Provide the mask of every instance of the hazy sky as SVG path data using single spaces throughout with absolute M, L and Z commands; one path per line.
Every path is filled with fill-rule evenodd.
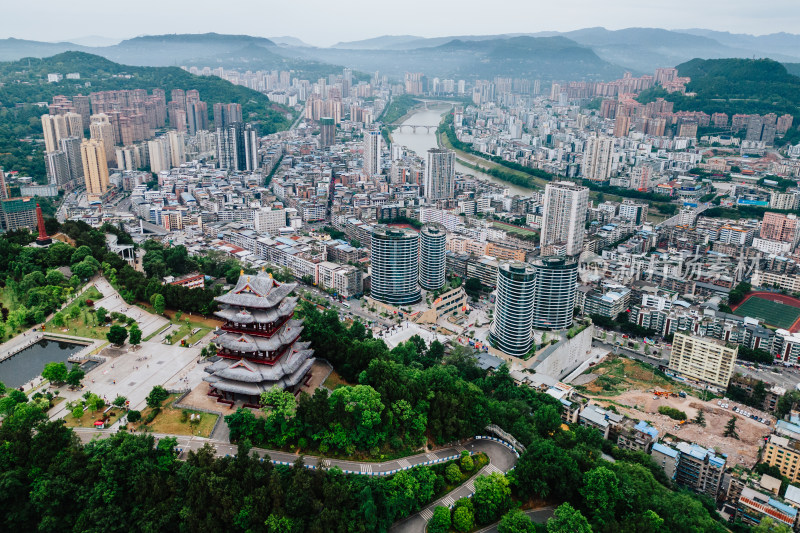
M 291 35 L 318 46 L 388 34 L 408 34 L 429 37 L 449 35 L 535 32 L 549 30 L 562 31 L 595 26 L 617 29 L 634 26 L 673 28 L 704 28 L 742 33 L 800 32 L 800 0 L 670 0 L 658 3 L 641 0 L 330 0 L 140 0 L 132 2 L 113 0 L 28 1 L 4 0 L 0 38 L 11 37 L 48 41 L 55 41 L 94 35 L 121 39 L 148 34 L 217 32 L 246 34 L 265 37 Z

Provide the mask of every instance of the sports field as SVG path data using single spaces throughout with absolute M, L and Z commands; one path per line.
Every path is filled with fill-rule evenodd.
M 759 319 L 765 323 L 776 327 L 788 330 L 800 317 L 800 307 L 795 307 L 788 302 L 784 303 L 780 301 L 769 300 L 758 296 L 751 296 L 734 310 L 734 314 L 741 316 L 747 316 Z

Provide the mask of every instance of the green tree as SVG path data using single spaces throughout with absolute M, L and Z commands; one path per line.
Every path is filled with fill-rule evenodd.
M 482 289 L 482 284 L 478 278 L 468 278 L 464 284 L 464 289 L 467 294 L 476 299 Z
M 586 472 L 583 477 L 583 485 L 580 491 L 586 502 L 588 508 L 592 510 L 594 521 L 601 527 L 614 519 L 614 511 L 620 496 L 619 480 L 614 472 L 605 467 L 601 466 Z
M 553 516 L 547 521 L 547 533 L 592 533 L 592 529 L 585 517 L 568 503 L 562 503 L 555 511 Z
M 106 336 L 109 342 L 116 345 L 120 345 L 124 344 L 128 336 L 128 332 L 126 328 L 122 326 L 116 324 L 111 326 Z
M 142 332 L 139 328 L 138 324 L 135 323 L 130 326 L 129 332 L 129 343 L 134 346 L 139 345 L 142 339 Z
M 461 471 L 457 464 L 449 464 L 445 471 L 445 478 L 449 484 L 454 485 L 461 480 Z
M 130 410 L 127 414 L 127 418 L 128 422 L 134 423 L 140 420 L 141 420 L 141 412 L 137 410 Z
M 168 398 L 169 394 L 163 386 L 157 385 L 151 389 L 151 391 L 146 399 L 147 406 L 152 408 L 156 408 L 161 406 L 164 400 Z
M 166 306 L 164 297 L 160 294 L 155 294 L 149 299 L 152 305 L 155 313 L 159 315 L 163 314 Z
M 76 388 L 80 386 L 82 381 L 85 376 L 85 373 L 78 364 L 73 364 L 73 365 L 66 377 L 66 383 L 72 387 Z
M 775 522 L 771 517 L 765 517 L 756 525 L 751 528 L 751 533 L 791 533 L 792 529 L 788 526 L 784 524 Z
M 502 474 L 498 472 L 494 472 L 488 476 L 479 476 L 475 481 L 475 492 L 473 498 L 475 509 L 475 515 L 476 521 L 480 524 L 488 524 L 495 520 L 509 508 L 510 504 L 510 497 L 511 493 L 508 479 Z
M 428 533 L 449 533 L 451 526 L 451 511 L 449 508 L 442 506 L 437 506 L 434 510 L 433 515 L 429 521 L 427 527 Z
M 86 405 L 90 412 L 93 413 L 103 408 L 105 404 L 104 400 L 96 394 L 90 393 L 86 399 Z
M 465 533 L 473 528 L 474 524 L 474 519 L 473 510 L 466 506 L 462 506 L 455 509 L 453 513 L 452 525 L 455 530 L 464 533 Z
M 694 419 L 693 420 L 694 423 L 699 425 L 703 427 L 707 426 L 706 425 L 704 414 L 704 410 L 700 409 L 699 408 L 698 413 Z
M 736 424 L 737 420 L 735 416 L 732 416 L 727 423 L 723 435 L 725 437 L 730 437 L 739 440 L 738 433 L 736 429 Z
M 67 378 L 68 372 L 65 362 L 54 362 L 46 364 L 42 372 L 42 377 L 50 381 L 55 384 L 60 384 L 65 382 Z
M 536 533 L 536 526 L 528 516 L 519 509 L 514 509 L 504 514 L 498 526 L 498 533 Z
M 73 408 L 71 413 L 73 417 L 73 418 L 78 419 L 82 418 L 84 415 L 84 410 L 82 406 L 78 405 Z
M 103 307 L 99 307 L 95 312 L 96 317 L 99 324 L 104 324 L 107 320 L 108 311 Z
M 123 408 L 127 402 L 127 398 L 125 396 L 117 395 L 111 404 L 119 408 Z
M 243 439 L 251 439 L 255 438 L 260 424 L 259 419 L 254 415 L 252 411 L 240 407 L 237 411 L 229 415 L 225 416 L 225 421 L 228 425 L 229 429 L 230 439 L 233 442 L 237 442 Z

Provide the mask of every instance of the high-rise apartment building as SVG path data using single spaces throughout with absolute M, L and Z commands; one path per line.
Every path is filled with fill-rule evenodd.
M 408 305 L 418 302 L 421 298 L 420 290 L 418 285 L 419 265 L 419 234 L 412 230 L 376 226 L 373 231 L 371 237 L 371 294 L 374 299 L 387 304 L 397 306 Z
M 257 233 L 266 233 L 272 235 L 277 235 L 281 229 L 286 227 L 286 211 L 283 209 L 278 209 L 262 208 L 254 214 L 254 228 Z
M 64 115 L 52 115 L 46 114 L 41 116 L 45 146 L 45 151 L 48 152 L 59 150 L 59 142 L 61 138 L 69 137 L 69 129 L 67 121 Z
M 670 370 L 679 374 L 726 389 L 733 372 L 738 351 L 738 347 L 729 347 L 722 341 L 713 338 L 692 336 L 682 333 L 675 333 L 669 364 Z
M 532 330 L 535 282 L 536 273 L 528 264 L 519 262 L 502 263 L 498 268 L 496 298 L 496 302 L 493 319 L 490 329 L 489 338 L 490 342 L 494 347 L 507 354 L 518 357 L 524 356 L 531 348 L 533 343 Z
M 81 142 L 81 152 L 87 195 L 92 196 L 101 196 L 107 192 L 109 181 L 109 176 L 103 140 L 92 139 Z
M 66 154 L 60 150 L 45 153 L 46 170 L 49 184 L 62 185 L 70 180 L 70 175 L 69 166 Z
M 425 169 L 424 190 L 424 196 L 429 201 L 454 198 L 455 170 L 455 151 L 447 149 L 432 148 L 427 151 L 427 164 Z
M 577 288 L 578 261 L 574 259 L 562 257 L 544 257 L 536 259 L 530 266 L 535 274 L 532 326 L 538 329 L 563 330 L 572 327 Z
M 629 134 L 631 120 L 629 115 L 625 114 L 618 114 L 615 119 L 615 122 L 613 136 L 619 138 L 625 137 Z
M 771 212 L 765 213 L 761 223 L 760 236 L 763 239 L 768 239 L 776 241 L 795 243 L 798 236 L 798 220 L 797 215 Z
M 240 122 L 235 122 L 224 128 L 217 128 L 217 157 L 219 164 L 219 168 L 234 171 L 254 171 L 260 166 L 258 155 L 258 141 L 255 129 L 249 124 L 244 124 Z
M 546 185 L 543 203 L 543 210 L 540 243 L 546 255 L 555 255 L 551 251 L 547 251 L 549 247 L 559 255 L 575 256 L 580 254 L 583 247 L 584 227 L 588 206 L 589 188 L 570 182 L 551 182 Z
M 59 143 L 61 151 L 65 154 L 69 170 L 69 180 L 75 180 L 79 183 L 83 180 L 84 176 L 81 152 L 81 145 L 83 138 L 75 137 L 62 138 Z
M 379 175 L 381 171 L 381 133 L 376 130 L 364 131 L 363 146 L 363 172 L 369 176 Z
M 583 157 L 582 170 L 582 175 L 589 180 L 601 182 L 609 180 L 611 175 L 614 153 L 614 142 L 613 138 L 602 136 L 593 136 L 586 140 L 586 145 Z
M 91 116 L 90 131 L 90 138 L 94 140 L 102 141 L 106 152 L 106 161 L 115 161 L 115 139 L 114 128 L 107 114 L 96 114 Z
M 236 103 L 222 104 L 224 103 L 217 103 L 213 105 L 214 125 L 216 129 L 224 128 L 236 122 L 243 122 L 243 118 L 242 114 L 241 105 Z
M 336 129 L 335 120 L 330 117 L 322 117 L 319 122 L 320 124 L 320 133 L 319 140 L 320 148 L 325 149 L 335 144 L 335 133 Z
M 420 232 L 420 254 L 419 283 L 421 287 L 427 290 L 437 290 L 442 288 L 445 283 L 446 259 L 446 243 L 447 233 L 445 227 L 440 224 L 430 223 L 423 226 Z

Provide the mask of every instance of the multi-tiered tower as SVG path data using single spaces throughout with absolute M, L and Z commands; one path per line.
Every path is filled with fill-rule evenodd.
M 243 400 L 249 404 L 257 404 L 261 393 L 275 387 L 293 390 L 304 381 L 314 361 L 310 343 L 298 340 L 303 329 L 302 320 L 292 319 L 298 298 L 288 296 L 296 287 L 297 283 L 279 283 L 263 271 L 257 275 L 241 274 L 234 290 L 215 298 L 222 308 L 214 314 L 225 320 L 215 341 L 220 359 L 204 370 L 212 375 L 203 379 L 212 385 L 210 393 L 225 401 Z

